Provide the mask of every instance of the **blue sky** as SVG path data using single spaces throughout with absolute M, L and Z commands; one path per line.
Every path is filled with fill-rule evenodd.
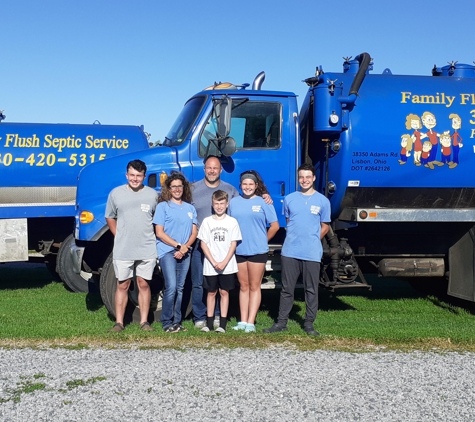
M 338 0 L 329 1 L 293 0 L 180 0 L 176 1 L 148 0 L 0 0 L 1 29 L 0 106 L 10 122 L 90 123 L 143 125 L 153 141 L 164 138 L 186 100 L 192 95 L 215 82 L 251 83 L 260 70 L 267 72 L 263 89 L 294 91 L 303 100 L 307 89 L 302 80 L 314 74 L 316 66 L 322 65 L 325 71 L 341 71 L 344 57 L 367 52 L 374 58 L 374 74 L 389 68 L 396 74 L 430 75 L 433 65 L 442 66 L 451 61 L 473 64 L 475 57 L 473 28 L 475 15 L 475 0 L 432 1 Z

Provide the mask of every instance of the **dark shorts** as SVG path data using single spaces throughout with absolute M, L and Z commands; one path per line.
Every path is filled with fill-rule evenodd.
M 263 254 L 259 254 L 248 256 L 240 255 L 236 255 L 236 260 L 238 264 L 241 263 L 245 262 L 260 263 L 266 263 L 269 257 L 268 258 L 268 253 L 261 253 Z
M 204 276 L 203 286 L 206 290 L 215 291 L 219 288 L 223 290 L 227 290 L 228 291 L 234 289 L 236 281 L 234 272 L 233 274 L 219 274 L 215 276 Z

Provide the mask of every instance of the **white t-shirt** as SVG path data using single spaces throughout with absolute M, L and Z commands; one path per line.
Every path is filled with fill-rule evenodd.
M 219 262 L 225 258 L 230 248 L 232 241 L 237 241 L 242 240 L 241 232 L 237 220 L 225 214 L 225 219 L 217 219 L 211 216 L 204 219 L 199 229 L 198 238 L 207 245 L 214 259 Z M 238 269 L 235 256 L 234 254 L 223 271 L 218 273 L 214 268 L 209 260 L 205 256 L 203 266 L 203 275 L 208 276 L 213 276 L 219 274 L 229 274 L 236 273 Z

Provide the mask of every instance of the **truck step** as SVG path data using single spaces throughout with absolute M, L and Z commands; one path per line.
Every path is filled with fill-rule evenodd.
M 367 289 L 368 291 L 372 291 L 372 286 L 366 283 L 360 282 L 355 281 L 355 282 L 347 284 L 341 283 L 342 284 L 329 285 L 325 285 L 325 283 L 320 283 L 321 286 L 327 290 L 331 292 L 335 292 L 335 290 L 361 288 Z

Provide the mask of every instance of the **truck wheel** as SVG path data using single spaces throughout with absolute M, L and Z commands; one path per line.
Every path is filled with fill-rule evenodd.
M 105 307 L 112 316 L 115 316 L 115 297 L 117 282 L 113 266 L 112 254 L 110 254 L 103 266 L 100 278 L 100 293 Z M 152 299 L 149 314 L 149 321 L 160 321 L 162 310 L 162 301 L 163 279 L 160 269 L 156 266 L 153 277 L 150 284 Z M 140 322 L 140 311 L 138 305 L 138 288 L 134 277 L 129 290 L 128 301 L 125 317 L 125 321 Z
M 77 274 L 73 271 L 70 246 L 74 241 L 74 236 L 70 234 L 62 243 L 58 251 L 56 269 L 61 279 L 72 291 L 86 293 L 90 291 L 91 283 L 87 280 L 93 275 L 90 273 L 82 272 L 84 276 Z

